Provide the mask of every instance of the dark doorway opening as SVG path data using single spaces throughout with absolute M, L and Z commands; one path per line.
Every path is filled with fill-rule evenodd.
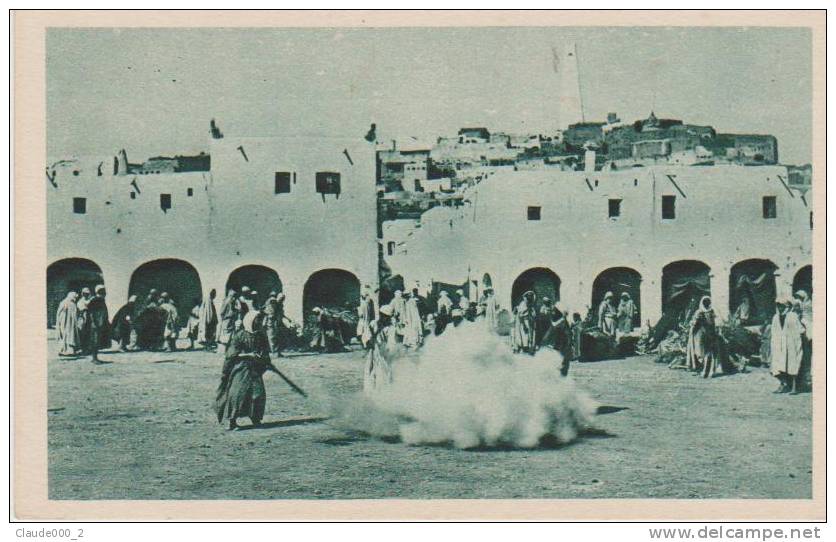
M 775 272 L 778 268 L 772 261 L 761 259 L 750 259 L 735 264 L 731 269 L 729 279 L 729 315 L 743 325 L 760 325 L 771 321 L 775 311 L 776 291 L 776 285 Z
M 86 287 L 93 291 L 96 285 L 104 284 L 103 274 L 99 266 L 91 260 L 80 258 L 67 258 L 55 262 L 47 267 L 47 323 L 49 328 L 54 327 L 58 307 L 70 291 L 80 294 L 82 289 Z
M 247 286 L 252 290 L 257 292 L 255 301 L 258 306 L 263 306 L 271 291 L 278 293 L 282 293 L 282 284 L 278 273 L 274 270 L 268 267 L 260 265 L 245 265 L 234 270 L 229 276 L 226 285 L 226 291 L 232 289 L 240 294 L 242 286 Z
M 185 325 L 193 307 L 200 304 L 203 296 L 201 281 L 197 270 L 188 262 L 177 259 L 159 259 L 142 264 L 132 274 L 129 287 L 129 295 L 136 295 L 139 300 L 144 300 L 151 289 L 156 289 L 160 294 L 166 291 L 177 308 L 180 325 Z
M 640 298 L 641 274 L 632 268 L 622 267 L 614 267 L 601 272 L 593 282 L 591 308 L 595 314 L 606 293 L 610 291 L 615 295 L 614 303 L 617 308 L 623 292 L 629 294 L 637 309 L 633 321 L 633 327 L 639 327 L 641 323 L 641 305 Z
M 560 300 L 560 287 L 561 281 L 557 274 L 547 268 L 538 267 L 527 270 L 520 274 L 513 284 L 511 296 L 512 306 L 516 307 L 525 292 L 531 290 L 536 294 L 538 303 L 546 296 L 554 303 Z

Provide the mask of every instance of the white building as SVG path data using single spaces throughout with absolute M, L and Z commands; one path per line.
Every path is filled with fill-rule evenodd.
M 422 214 L 420 227 L 404 244 L 406 253 L 392 272 L 402 274 L 407 282 L 432 280 L 453 284 L 469 283 L 478 289 L 489 278 L 503 307 L 509 308 L 523 290 L 531 288 L 558 298 L 567 309 L 583 313 L 586 307 L 596 306 L 605 289 L 628 290 L 640 305 L 642 322 L 657 322 L 677 280 L 695 276 L 708 281 L 715 308 L 721 317 L 726 317 L 735 301 L 732 287 L 745 269 L 763 270 L 779 295 L 790 294 L 794 284 L 804 283 L 811 274 L 811 200 L 786 184 L 787 168 L 776 166 L 751 167 L 726 165 L 695 167 L 657 166 L 618 171 L 577 172 L 556 170 L 501 172 L 465 191 L 466 205 L 459 208 L 439 207 Z
M 227 288 L 246 285 L 258 290 L 262 299 L 272 290 L 285 291 L 287 315 L 297 320 L 314 305 L 344 306 L 358 301 L 361 284 L 377 285 L 376 199 L 374 146 L 361 138 L 345 139 L 325 137 L 245 138 L 210 139 L 211 171 L 203 172 L 134 175 L 129 172 L 114 175 L 113 158 L 72 160 L 56 167 L 47 186 L 48 219 L 48 317 L 51 322 L 58 303 L 68 290 L 103 282 L 108 290 L 108 305 L 112 312 L 125 302 L 129 294 L 145 295 L 150 287 L 168 291 L 184 314 L 210 289 L 217 289 L 219 304 Z M 99 163 L 105 164 L 99 176 Z

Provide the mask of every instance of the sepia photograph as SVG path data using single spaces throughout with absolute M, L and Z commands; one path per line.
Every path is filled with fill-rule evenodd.
M 51 503 L 127 501 L 367 501 L 367 509 L 394 501 L 485 500 L 554 502 L 539 514 L 559 516 L 560 501 L 716 503 L 715 514 L 730 500 L 810 503 L 824 475 L 823 456 L 814 462 L 814 440 L 825 434 L 814 422 L 814 401 L 824 401 L 824 298 L 824 269 L 814 262 L 814 232 L 824 226 L 824 155 L 814 158 L 814 91 L 822 17 L 809 13 L 796 24 L 762 23 L 755 12 L 725 24 L 583 24 L 492 25 L 459 16 L 455 25 L 413 24 L 404 11 L 398 25 L 352 24 L 283 24 L 160 24 L 132 21 L 86 24 L 83 16 L 42 28 L 43 138 L 39 177 L 25 179 L 41 197 L 43 265 L 26 272 L 36 303 L 25 307 L 41 353 L 24 364 L 41 366 L 44 420 L 44 498 Z

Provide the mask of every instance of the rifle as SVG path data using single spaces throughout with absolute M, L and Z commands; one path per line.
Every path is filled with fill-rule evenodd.
M 306 398 L 308 397 L 307 393 L 298 386 L 270 362 L 267 366 L 269 370 L 275 373 L 279 376 L 296 392 Z

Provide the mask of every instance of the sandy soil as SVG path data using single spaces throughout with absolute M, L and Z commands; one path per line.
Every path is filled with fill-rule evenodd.
M 319 418 L 323 413 L 292 392 L 276 375 L 265 375 L 268 398 L 266 424 L 263 429 L 226 432 L 215 420 L 211 407 L 222 361 L 220 355 L 201 352 L 103 354 L 111 364 L 95 367 L 86 360 L 58 360 L 55 340 L 50 342 L 48 396 L 49 496 L 53 499 L 503 498 L 811 498 L 811 395 L 772 395 L 776 383 L 765 369 L 706 381 L 683 371 L 670 370 L 647 357 L 571 365 L 577 384 L 610 409 L 596 418 L 597 431 L 559 449 L 463 451 L 443 446 L 410 446 L 344 433 Z M 351 394 L 361 388 L 362 352 L 328 355 L 299 355 L 276 363 L 305 389 L 331 394 Z

